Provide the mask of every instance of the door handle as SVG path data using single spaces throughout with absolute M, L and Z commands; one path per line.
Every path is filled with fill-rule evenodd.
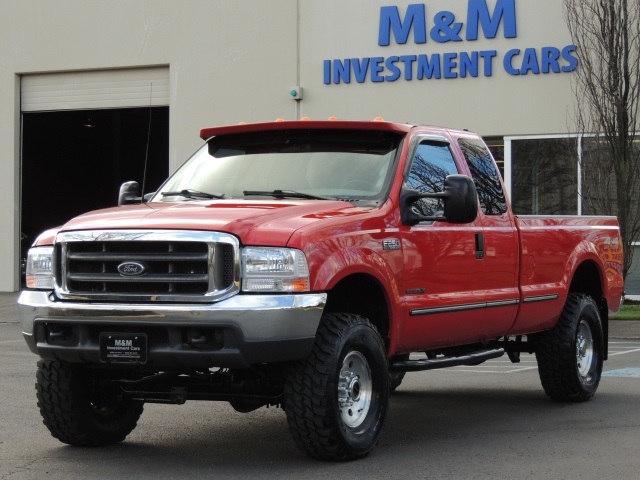
M 485 255 L 485 246 L 483 233 L 479 232 L 475 232 L 475 246 L 476 250 L 475 254 L 477 259 L 483 259 Z

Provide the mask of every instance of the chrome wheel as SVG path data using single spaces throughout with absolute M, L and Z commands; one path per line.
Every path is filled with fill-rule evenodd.
M 339 375 L 338 390 L 338 400 L 341 418 L 345 425 L 351 428 L 355 428 L 361 425 L 366 418 L 371 405 L 373 390 L 373 384 L 369 365 L 363 354 L 357 351 L 351 351 L 344 359 Z
M 535 344 L 540 378 L 546 394 L 555 400 L 578 402 L 589 400 L 596 392 L 600 381 L 605 353 L 605 343 L 607 339 L 603 329 L 598 305 L 593 298 L 583 293 L 571 292 L 568 296 L 561 315 L 555 326 L 551 329 L 532 336 Z
M 594 342 L 592 332 L 590 327 L 586 321 L 582 319 L 579 324 L 576 339 L 576 356 L 578 372 L 582 382 L 588 382 L 591 380 L 594 351 Z
M 366 457 L 376 445 L 382 432 L 389 401 L 389 380 L 388 361 L 384 343 L 377 330 L 366 318 L 351 313 L 324 313 L 318 329 L 313 351 L 307 358 L 293 364 L 288 372 L 284 387 L 285 410 L 291 433 L 299 448 L 313 458 L 338 461 L 352 460 Z

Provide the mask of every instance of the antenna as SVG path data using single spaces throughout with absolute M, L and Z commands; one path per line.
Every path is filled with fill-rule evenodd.
M 143 174 L 141 196 L 141 203 L 144 203 L 144 196 L 146 183 L 147 171 L 148 159 L 149 151 L 150 137 L 152 117 L 152 105 L 153 85 L 151 82 L 150 87 L 149 115 L 148 126 L 147 139 L 145 157 Z

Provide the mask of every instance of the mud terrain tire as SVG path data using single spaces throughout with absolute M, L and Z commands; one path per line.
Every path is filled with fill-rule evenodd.
M 388 363 L 383 342 L 377 330 L 367 319 L 353 314 L 334 313 L 324 315 L 318 330 L 313 350 L 307 358 L 294 364 L 285 384 L 285 408 L 291 434 L 299 448 L 312 458 L 339 461 L 352 460 L 367 456 L 376 445 L 381 434 L 388 407 L 389 395 L 389 382 Z
M 122 398 L 115 392 L 98 390 L 90 370 L 84 366 L 52 361 L 40 360 L 38 364 L 36 388 L 39 408 L 45 424 L 53 436 L 64 443 L 79 446 L 102 446 L 121 442 L 134 429 L 143 410 L 143 402 Z
M 589 295 L 570 292 L 560 318 L 554 328 L 536 336 L 536 354 L 540 379 L 546 394 L 554 400 L 569 402 L 579 402 L 588 400 L 596 393 L 602 373 L 604 350 L 603 330 L 599 311 L 595 302 Z

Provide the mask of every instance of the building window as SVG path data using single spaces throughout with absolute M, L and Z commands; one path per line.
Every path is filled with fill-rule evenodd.
M 484 141 L 486 145 L 489 149 L 495 161 L 500 172 L 500 174 L 504 179 L 505 171 L 504 167 L 505 163 L 505 154 L 504 141 L 503 137 L 484 137 Z
M 627 297 L 631 296 L 633 300 L 640 301 L 640 242 L 636 242 L 633 247 L 634 251 L 632 265 L 625 281 L 625 290 Z
M 611 157 L 611 146 L 604 139 L 585 135 L 582 139 L 581 160 L 581 187 L 582 213 L 588 215 L 617 215 L 618 210 L 617 206 L 616 183 L 616 178 Z M 637 188 L 627 192 L 628 206 L 635 213 L 640 206 L 640 196 Z M 635 137 L 632 145 L 640 154 L 640 137 Z
M 596 138 L 590 137 L 582 137 L 581 173 L 582 189 L 581 188 L 582 206 L 582 213 L 590 215 L 610 214 L 615 211 L 615 194 L 616 190 L 615 179 L 609 160 L 609 152 L 607 146 Z
M 567 215 L 578 214 L 578 197 L 577 138 L 553 138 L 515 139 L 511 140 L 511 186 L 512 206 L 515 214 L 541 214 L 545 215 L 562 214 Z

